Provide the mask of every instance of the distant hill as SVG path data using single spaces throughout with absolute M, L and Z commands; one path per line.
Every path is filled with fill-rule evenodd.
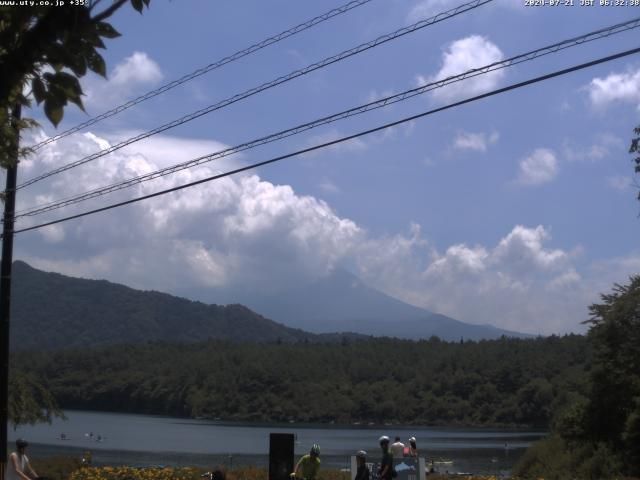
M 42 272 L 21 261 L 15 261 L 13 267 L 11 337 L 13 350 L 66 348 L 125 343 L 143 343 L 156 340 L 191 343 L 211 339 L 225 339 L 235 341 L 253 341 L 262 342 L 339 341 L 344 337 L 338 334 L 316 335 L 269 320 L 242 305 L 210 305 L 154 291 L 141 291 L 111 282 L 74 278 L 55 273 Z M 360 337 L 346 334 L 348 338 Z
M 238 302 L 276 321 L 292 327 L 316 333 L 347 331 L 376 336 L 388 336 L 407 339 L 427 339 L 434 335 L 449 341 L 464 339 L 474 340 L 499 338 L 503 335 L 513 337 L 531 337 L 528 335 L 502 329 L 489 325 L 478 325 L 465 323 L 449 317 L 410 305 L 368 286 L 356 276 L 342 269 L 336 269 L 333 273 L 324 278 L 308 283 L 301 282 L 283 291 L 260 291 L 254 290 L 236 291 L 213 289 L 184 290 L 176 293 L 182 296 L 200 300 L 206 303 L 215 301 L 219 303 Z

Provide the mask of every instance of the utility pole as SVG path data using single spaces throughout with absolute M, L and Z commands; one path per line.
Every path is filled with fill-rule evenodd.
M 9 365 L 11 280 L 13 249 L 13 238 L 15 205 L 16 187 L 20 133 L 19 123 L 21 115 L 21 107 L 18 103 L 13 109 L 11 123 L 16 136 L 16 140 L 11 163 L 6 170 L 6 186 L 5 190 L 2 247 L 2 256 L 0 266 L 0 480 L 4 479 L 7 466 L 7 440 L 8 418 L 8 385 Z

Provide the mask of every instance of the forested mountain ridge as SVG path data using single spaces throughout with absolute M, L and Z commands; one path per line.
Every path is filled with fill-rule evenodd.
M 143 291 L 106 281 L 77 278 L 38 270 L 21 261 L 15 261 L 14 265 L 12 297 L 12 349 L 50 349 L 128 343 L 143 343 L 148 341 L 197 342 L 212 338 L 254 342 L 338 342 L 344 339 L 364 339 L 374 335 L 424 340 L 434 335 L 446 340 L 498 338 L 502 335 L 517 336 L 521 334 L 486 325 L 471 325 L 403 303 L 368 287 L 348 272 L 340 271 L 314 287 L 324 293 L 318 298 L 310 297 L 304 287 L 280 295 L 279 301 L 287 304 L 285 324 L 269 319 L 239 303 L 227 305 L 208 304 L 155 291 Z M 273 313 L 283 312 L 276 307 Z
M 340 341 L 343 335 L 316 335 L 271 321 L 241 305 L 209 305 L 154 291 L 141 291 L 103 280 L 91 280 L 68 277 L 60 274 L 43 272 L 17 260 L 13 266 L 11 341 L 13 350 L 68 348 L 124 343 L 142 343 L 159 340 L 190 343 L 202 341 L 211 338 L 257 342 Z
M 436 339 L 414 342 L 386 338 L 336 344 L 242 344 L 218 341 L 181 345 L 161 343 L 46 352 L 26 352 L 13 355 L 14 364 L 43 378 L 63 408 L 89 409 L 213 418 L 235 421 L 350 423 L 365 422 L 430 425 L 525 426 L 547 427 L 553 412 L 561 411 L 566 404 L 584 395 L 584 386 L 591 350 L 585 338 L 577 335 L 533 339 L 504 339 L 478 342 L 448 343 Z

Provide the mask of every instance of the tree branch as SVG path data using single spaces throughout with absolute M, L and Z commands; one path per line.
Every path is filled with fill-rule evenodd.
M 101 21 L 109 17 L 119 9 L 121 6 L 129 0 L 116 0 L 113 4 L 102 12 L 93 17 L 91 21 L 97 22 Z

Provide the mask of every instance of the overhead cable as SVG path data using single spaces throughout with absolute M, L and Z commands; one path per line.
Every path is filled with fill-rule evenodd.
M 477 8 L 495 0 L 473 0 L 424 20 L 417 22 L 412 25 L 382 36 L 300 69 L 279 77 L 263 84 L 177 119 L 151 130 L 130 138 L 90 155 L 37 176 L 20 184 L 15 188 L 20 189 L 57 174 L 84 164 L 116 151 L 124 147 L 191 121 L 217 110 L 224 108 L 232 104 L 284 83 L 368 50 L 429 26 Z
M 266 144 L 274 142 L 330 123 L 394 104 L 454 83 L 522 63 L 575 46 L 603 38 L 629 30 L 640 27 L 640 16 L 636 19 L 614 25 L 540 48 L 439 80 L 426 84 L 321 118 L 222 150 L 195 158 L 142 175 L 85 192 L 22 210 L 16 214 L 15 218 L 33 216 L 58 209 L 117 191 L 148 181 L 168 175 Z
M 51 221 L 15 230 L 13 233 L 21 233 L 57 224 L 106 211 L 123 206 L 135 203 L 209 182 L 253 169 L 334 145 L 342 143 L 431 115 L 446 110 L 486 98 L 547 80 L 635 54 L 640 53 L 640 47 L 638 47 L 560 70 L 517 83 L 424 112 L 354 134 L 266 160 L 238 168 L 181 185 L 149 194 L 66 217 Z
M 330 19 L 367 3 L 373 0 L 354 0 L 291 28 L 223 58 L 152 90 L 112 109 L 38 143 L 29 148 L 37 150 L 48 144 L 58 140 L 120 113 L 138 104 L 155 97 L 200 76 L 233 62 L 283 40 L 313 27 Z

